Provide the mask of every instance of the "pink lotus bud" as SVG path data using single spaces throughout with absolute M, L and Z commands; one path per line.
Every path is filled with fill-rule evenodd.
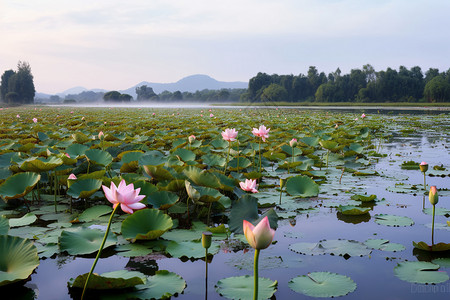
M 275 230 L 271 229 L 267 215 L 255 226 L 246 220 L 243 221 L 243 228 L 244 234 L 248 242 L 252 248 L 259 250 L 267 248 L 271 244 L 275 234 Z
M 190 135 L 188 138 L 189 143 L 192 144 L 196 139 L 195 135 Z
M 289 143 L 291 147 L 296 147 L 298 144 L 298 142 L 296 138 L 293 138 Z
M 422 161 L 419 166 L 421 172 L 424 173 L 428 170 L 428 164 L 426 162 Z
M 433 206 L 437 204 L 438 202 L 438 195 L 436 186 L 432 186 L 430 187 L 429 196 L 429 201 Z

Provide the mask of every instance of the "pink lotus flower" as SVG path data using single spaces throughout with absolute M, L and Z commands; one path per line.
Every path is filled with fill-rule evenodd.
M 35 123 L 37 123 L 38 119 L 37 118 L 33 118 L 32 121 Z
M 120 204 L 123 211 L 127 213 L 132 214 L 134 210 L 144 209 L 146 206 L 145 204 L 138 202 L 145 198 L 145 195 L 139 195 L 140 188 L 135 190 L 133 184 L 126 185 L 125 180 L 122 180 L 117 188 L 112 180 L 110 188 L 102 185 L 103 190 L 108 201 L 112 203 L 114 209 Z
M 246 220 L 243 221 L 243 228 L 244 234 L 248 242 L 252 248 L 259 250 L 267 248 L 271 244 L 275 234 L 275 230 L 271 229 L 267 215 L 255 226 Z
M 188 140 L 190 144 L 196 140 L 196 139 L 195 135 L 190 135 L 188 138 Z
M 18 118 L 20 118 L 20 115 L 18 114 L 15 116 Z
M 421 172 L 425 173 L 428 169 L 428 164 L 426 162 L 422 161 L 419 166 Z
M 289 143 L 290 146 L 292 147 L 296 147 L 298 143 L 296 142 L 298 142 L 296 138 L 293 138 Z
M 225 131 L 221 132 L 222 136 L 225 141 L 230 141 L 228 142 L 235 141 L 238 134 L 238 130 L 237 132 L 234 128 L 232 129 L 225 129 Z
M 240 186 L 242 190 L 247 191 L 254 193 L 256 193 L 258 192 L 256 188 L 257 188 L 256 179 L 246 179 L 245 182 L 239 182 Z
M 104 139 L 104 135 L 103 131 L 101 131 L 98 133 L 98 137 L 100 140 Z
M 367 116 L 363 113 L 362 112 L 361 119 L 363 119 Z
M 69 158 L 70 158 L 70 155 L 68 153 L 64 153 L 65 156 Z M 73 174 L 72 173 L 72 175 L 73 175 Z
M 259 138 L 260 136 L 265 143 L 265 139 L 269 137 L 268 132 L 269 134 L 270 128 L 268 129 L 263 125 L 262 125 L 258 128 L 260 129 L 254 128 L 253 127 L 252 133 Z
M 72 173 L 72 174 L 69 175 L 68 179 L 72 180 L 76 180 L 77 179 L 76 175 Z
M 214 114 L 211 113 L 210 116 L 211 118 L 214 117 Z

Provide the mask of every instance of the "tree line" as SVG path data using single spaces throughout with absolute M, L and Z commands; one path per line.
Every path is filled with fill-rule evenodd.
M 34 102 L 35 93 L 35 89 L 33 80 L 33 76 L 31 72 L 31 68 L 28 62 L 19 61 L 17 67 L 17 71 L 12 70 L 8 70 L 3 73 L 1 77 L 0 86 L 0 98 L 2 102 L 10 104 L 29 104 Z
M 349 74 L 342 74 L 339 68 L 327 75 L 323 72 L 319 72 L 315 66 L 310 66 L 306 75 L 300 73 L 298 76 L 260 73 L 250 79 L 247 93 L 242 94 L 241 101 L 261 102 L 265 101 L 310 102 L 359 102 L 363 103 L 376 102 L 450 102 L 450 69 L 445 72 L 441 72 L 437 69 L 431 68 L 424 73 L 418 65 L 409 69 L 401 65 L 398 71 L 391 68 L 376 72 L 371 65 L 367 64 L 361 69 L 352 69 Z

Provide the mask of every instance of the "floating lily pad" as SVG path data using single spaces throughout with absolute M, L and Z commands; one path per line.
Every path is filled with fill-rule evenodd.
M 219 280 L 216 284 L 216 292 L 220 294 L 220 295 L 229 299 L 252 299 L 253 295 L 253 276 L 245 275 L 247 276 L 231 277 Z M 259 286 L 258 293 L 258 299 L 267 299 L 271 298 L 276 291 L 278 282 L 263 277 L 259 277 L 258 286 Z
M 286 183 L 286 191 L 289 195 L 303 197 L 316 197 L 319 193 L 319 188 L 318 184 L 313 181 L 310 177 L 306 176 L 299 175 L 294 177 L 289 178 Z
M 152 249 L 151 249 L 146 245 L 134 243 L 131 243 L 122 245 L 116 247 L 115 250 L 119 252 L 118 255 L 126 257 L 129 257 L 144 256 L 149 254 L 152 253 Z
M 450 215 L 450 209 L 445 208 L 441 207 L 435 207 L 435 215 L 441 215 L 443 216 Z M 423 212 L 428 215 L 432 215 L 433 208 L 426 208 L 422 210 L 424 211 Z
M 380 250 L 383 251 L 390 251 L 394 252 L 401 251 L 405 250 L 405 247 L 403 245 L 396 243 L 392 243 L 385 239 L 369 239 L 364 242 L 369 248 Z
M 12 176 L 5 180 L 0 186 L 0 194 L 6 202 L 9 200 L 23 197 L 30 192 L 39 181 L 41 177 L 39 174 L 31 172 L 26 172 L 22 173 L 19 173 Z
M 172 228 L 173 222 L 170 217 L 159 210 L 155 209 L 143 209 L 135 212 L 127 217 L 122 223 L 121 231 L 124 238 L 134 240 L 149 240 L 156 239 L 162 235 L 167 231 Z
M 448 275 L 445 271 L 438 271 L 440 266 L 429 262 L 417 261 L 413 262 L 409 261 L 398 263 L 398 265 L 394 269 L 394 274 L 402 280 L 413 283 L 426 284 L 435 284 L 444 282 L 450 279 Z
M 372 252 L 366 245 L 356 241 L 352 240 L 323 240 L 316 243 L 309 243 L 305 242 L 290 244 L 289 249 L 295 252 L 303 254 L 314 255 L 329 254 L 343 256 L 344 258 L 348 258 L 352 256 L 363 256 L 368 255 Z
M 94 229 L 82 229 L 77 231 L 72 232 L 68 231 L 62 231 L 60 238 L 59 237 L 60 249 L 62 251 L 66 251 L 72 255 L 81 255 L 93 253 L 98 251 L 102 242 L 104 236 L 104 232 Z M 114 234 L 110 232 L 104 245 L 104 249 L 111 246 L 116 244 L 117 240 Z
M 23 216 L 19 218 L 13 218 L 9 219 L 9 226 L 12 227 L 16 227 L 29 225 L 35 222 L 37 219 L 36 215 L 32 213 L 28 213 Z
M 415 223 L 414 222 L 411 218 L 405 216 L 401 216 L 385 214 L 376 214 L 375 217 L 375 222 L 381 225 L 397 227 L 404 226 L 411 226 Z
M 173 257 L 177 257 L 179 258 L 183 257 L 194 258 L 203 258 L 205 255 L 205 250 L 202 245 L 201 241 L 194 241 L 176 242 L 172 241 L 167 245 L 166 252 Z M 221 249 L 217 243 L 213 242 L 208 250 L 208 254 L 216 254 Z
M 436 258 L 438 259 L 433 259 L 431 262 L 435 264 L 437 264 L 441 267 L 450 268 L 450 258 Z
M 109 272 L 99 275 L 92 272 L 87 288 L 90 289 L 101 290 L 118 289 L 122 289 L 136 286 L 137 285 L 144 284 L 146 281 L 145 275 L 139 272 L 135 271 L 120 270 L 118 271 Z M 89 273 L 85 273 L 85 274 L 77 276 L 74 280 L 72 277 L 69 283 L 69 287 L 83 288 L 85 284 L 87 277 Z
M 36 247 L 34 245 L 30 240 L 6 235 L 0 235 L 0 286 L 7 285 L 27 278 L 39 264 L 39 260 Z
M 355 290 L 357 286 L 355 282 L 349 277 L 340 274 L 327 272 L 313 272 L 306 275 L 299 276 L 294 278 L 289 281 L 288 285 L 293 291 L 313 297 L 321 297 L 325 298 L 343 296 Z

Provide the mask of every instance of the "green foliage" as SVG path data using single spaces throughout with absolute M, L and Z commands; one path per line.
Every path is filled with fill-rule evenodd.
M 23 62 L 19 61 L 17 68 L 18 68 L 17 72 L 10 70 L 5 71 L 1 77 L 0 88 L 0 99 L 4 102 L 12 104 L 30 104 L 34 102 L 35 90 L 31 68 L 28 62 Z

